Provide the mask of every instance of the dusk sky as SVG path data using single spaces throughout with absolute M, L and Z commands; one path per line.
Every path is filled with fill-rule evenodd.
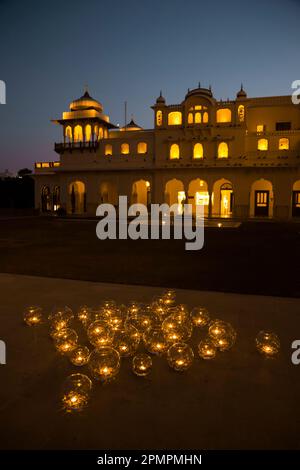
M 49 121 L 68 109 L 69 103 L 83 94 L 84 85 L 88 84 L 89 94 L 103 103 L 105 112 L 113 123 L 124 124 L 124 101 L 128 101 L 128 116 L 133 114 L 137 123 L 147 128 L 153 127 L 153 112 L 150 108 L 161 90 L 168 103 L 182 102 L 188 87 L 194 88 L 200 80 L 203 87 L 211 84 L 215 98 L 234 98 L 242 81 L 249 96 L 286 95 L 291 94 L 291 82 L 300 78 L 299 55 L 300 33 L 299 25 L 300 1 L 292 0 L 213 1 L 189 0 L 132 0 L 111 2 L 99 0 L 50 1 L 52 2 L 0 0 L 0 79 L 7 83 L 7 105 L 0 105 L 0 172 L 6 169 L 14 171 L 24 167 L 33 168 L 34 161 L 56 160 L 59 156 L 53 151 L 54 143 L 62 141 L 62 130 Z

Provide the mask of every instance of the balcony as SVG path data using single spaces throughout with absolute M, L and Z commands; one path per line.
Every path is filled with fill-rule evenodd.
M 99 146 L 99 142 L 95 141 L 83 142 L 85 141 L 81 141 L 79 142 L 73 142 L 55 143 L 55 148 L 54 146 L 55 152 L 56 152 L 60 154 L 64 153 L 66 151 L 72 152 L 74 150 L 78 150 L 83 151 L 87 150 L 92 151 L 96 151 L 96 150 Z

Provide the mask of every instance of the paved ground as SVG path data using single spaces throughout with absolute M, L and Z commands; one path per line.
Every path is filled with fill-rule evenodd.
M 66 416 L 60 410 L 57 399 L 63 379 L 74 370 L 67 361 L 56 354 L 45 326 L 35 330 L 24 326 L 21 319 L 23 306 L 33 303 L 41 304 L 48 312 L 54 302 L 70 304 L 74 309 L 85 302 L 96 306 L 103 298 L 113 298 L 123 302 L 134 299 L 147 301 L 160 292 L 159 288 L 86 282 L 0 274 L 1 301 L 0 306 L 0 338 L 7 342 L 7 365 L 0 365 L 0 449 L 22 448 L 51 449 L 55 448 L 74 449 L 96 448 L 101 449 L 150 449 L 157 448 L 180 449 L 234 449 L 238 448 L 283 449 L 300 448 L 299 427 L 300 366 L 292 366 L 290 343 L 296 338 L 300 339 L 298 299 L 230 294 L 181 290 L 178 294 L 178 301 L 190 305 L 205 304 L 213 315 L 229 321 L 239 330 L 237 344 L 231 352 L 221 354 L 214 362 L 207 363 L 197 358 L 188 373 L 179 374 L 170 370 L 164 359 L 155 358 L 152 377 L 143 381 L 131 374 L 129 360 L 123 361 L 121 372 L 115 382 L 106 386 L 96 385 L 89 408 L 80 416 Z M 282 350 L 278 360 L 265 360 L 255 350 L 252 339 L 261 328 L 276 330 L 281 336 Z M 196 346 L 199 337 L 193 339 Z
M 205 232 L 205 245 L 203 250 L 186 252 L 183 241 L 179 240 L 113 240 L 99 241 L 95 236 L 96 221 L 70 220 L 62 220 L 50 218 L 32 217 L 0 220 L 0 272 L 5 272 L 84 280 L 158 286 L 166 286 L 189 289 L 297 297 L 300 297 L 300 224 L 291 224 L 263 222 L 252 222 L 244 223 L 238 228 L 208 228 Z

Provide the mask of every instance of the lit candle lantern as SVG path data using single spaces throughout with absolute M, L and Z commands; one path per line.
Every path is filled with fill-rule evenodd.
M 208 325 L 210 318 L 208 310 L 204 307 L 199 306 L 201 307 L 196 307 L 192 309 L 191 314 L 191 318 L 194 325 L 196 327 L 202 328 Z
M 43 318 L 42 315 L 42 310 L 40 307 L 34 306 L 29 306 L 24 310 L 23 315 L 24 322 L 29 326 L 36 326 L 42 323 Z
M 236 336 L 227 332 L 228 333 L 225 333 L 212 339 L 213 342 L 217 349 L 218 348 L 221 352 L 228 350 L 233 347 L 233 346 L 235 342 Z
M 273 357 L 277 355 L 280 349 L 280 342 L 279 338 L 275 333 L 267 331 L 260 331 L 257 336 L 256 339 L 256 345 L 257 349 L 259 352 L 267 357 Z
M 151 371 L 152 367 L 152 360 L 150 356 L 146 354 L 138 354 L 133 358 L 132 367 L 133 372 L 138 376 L 144 377 L 148 375 Z
M 217 350 L 213 342 L 209 339 L 205 339 L 199 342 L 198 349 L 199 356 L 203 359 L 208 360 L 213 359 L 216 355 Z
M 74 331 L 76 330 L 69 329 L 65 329 L 59 337 L 54 339 L 54 343 L 57 350 L 62 354 L 68 354 L 72 352 L 77 346 L 78 337 L 76 332 Z
M 76 347 L 71 353 L 70 356 L 70 360 L 73 365 L 78 366 L 82 366 L 87 364 L 89 360 L 90 352 L 88 348 L 84 346 L 78 346 L 80 347 Z
M 110 326 L 106 322 L 98 320 L 90 324 L 87 331 L 87 335 L 90 342 L 93 346 L 97 347 L 111 345 L 113 341 L 114 336 L 114 332 Z
M 133 325 L 126 323 L 126 327 L 123 329 L 115 332 L 114 341 L 114 348 L 118 351 L 121 356 L 132 356 L 135 352 L 138 347 L 140 340 L 140 335 L 137 329 Z
M 145 331 L 145 332 L 143 336 L 145 348 L 151 353 L 154 354 L 159 354 L 157 355 L 163 354 L 167 351 L 169 344 L 166 340 L 164 336 L 163 331 L 159 328 L 154 327 L 153 329 L 152 327 Z
M 96 349 L 91 353 L 89 362 L 89 366 L 92 376 L 96 379 L 102 382 L 108 382 L 118 374 L 120 367 L 120 354 L 113 348 L 108 346 L 106 347 L 101 347 Z
M 89 307 L 85 306 L 81 306 L 78 311 L 77 313 L 77 317 L 78 319 L 83 325 L 87 325 L 91 322 L 92 318 L 92 311 Z
M 92 382 L 86 375 L 82 374 L 73 374 L 67 378 L 63 386 L 62 401 L 63 407 L 65 411 L 70 412 L 77 411 L 81 411 L 88 403 L 90 397 L 90 393 L 92 388 Z
M 235 337 L 236 333 L 234 329 L 231 324 L 222 320 L 214 320 L 209 323 L 209 330 L 208 332 L 211 339 L 217 339 L 222 336 L 227 335 Z
M 188 344 L 184 343 L 174 343 L 169 349 L 167 355 L 167 359 L 170 366 L 177 371 L 181 372 L 186 370 L 191 367 L 194 358 L 194 354 L 192 348 Z

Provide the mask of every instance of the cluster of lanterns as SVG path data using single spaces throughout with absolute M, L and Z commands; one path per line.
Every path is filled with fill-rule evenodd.
M 151 373 L 153 363 L 151 355 L 164 356 L 170 367 L 176 371 L 183 372 L 190 368 L 194 360 L 195 352 L 189 343 L 195 329 L 202 329 L 205 333 L 198 345 L 197 354 L 202 360 L 210 360 L 215 358 L 217 354 L 227 351 L 234 346 L 238 334 L 230 323 L 217 319 L 211 319 L 208 310 L 204 307 L 195 307 L 191 311 L 183 304 L 176 305 L 176 291 L 168 290 L 160 296 L 153 299 L 151 303 L 145 304 L 133 301 L 127 305 L 118 305 L 114 300 L 105 300 L 96 310 L 86 306 L 80 307 L 75 318 L 73 311 L 68 307 L 55 308 L 48 317 L 50 335 L 58 352 L 68 357 L 72 365 L 78 367 L 87 366 L 91 378 L 102 383 L 107 383 L 116 377 L 120 369 L 123 358 L 132 358 L 132 372 L 139 377 L 145 377 Z M 92 388 L 92 382 L 88 375 L 77 373 L 69 376 L 64 383 L 62 395 L 62 403 L 65 411 L 81 411 L 88 403 Z M 260 330 L 255 340 L 257 350 L 266 357 L 274 357 L 279 353 L 280 341 L 275 333 Z M 35 326 L 43 323 L 42 308 L 31 306 L 25 309 L 23 317 L 26 325 Z M 71 325 L 76 322 L 80 324 L 85 337 L 85 344 L 79 344 L 77 331 Z

